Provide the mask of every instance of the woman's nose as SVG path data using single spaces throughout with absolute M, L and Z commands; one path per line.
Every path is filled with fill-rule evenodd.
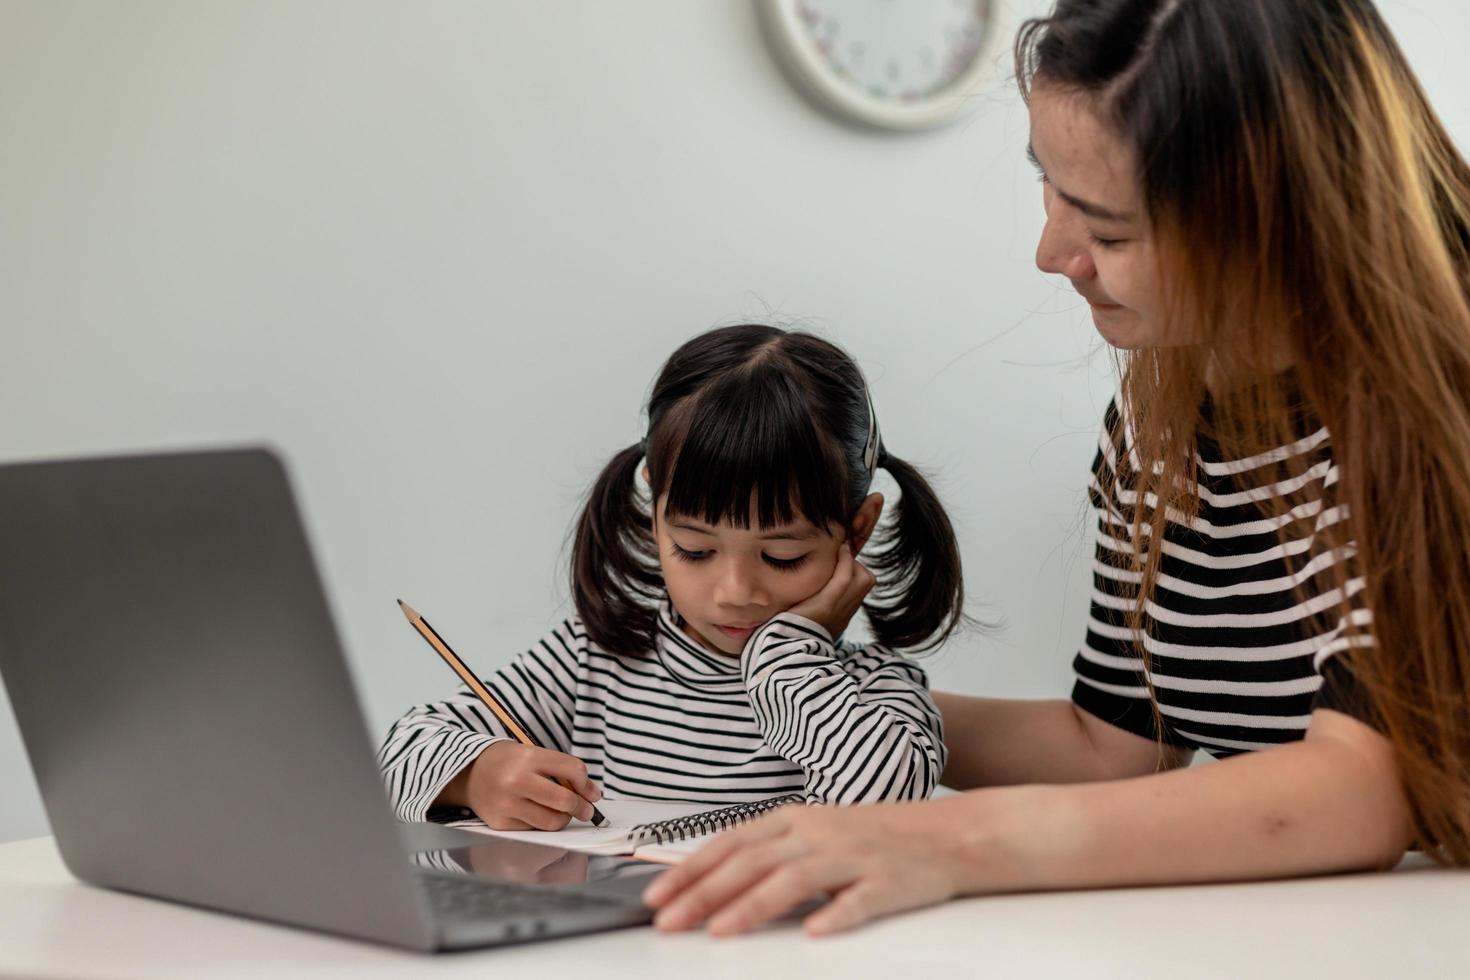
M 1090 250 L 1086 247 L 1085 234 L 1080 227 L 1061 216 L 1049 215 L 1038 243 L 1035 260 L 1039 269 L 1044 272 L 1063 275 L 1074 283 L 1091 279 L 1096 273 Z

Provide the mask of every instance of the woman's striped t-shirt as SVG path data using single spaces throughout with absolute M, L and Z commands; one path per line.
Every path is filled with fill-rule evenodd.
M 1146 682 L 1151 678 L 1167 743 L 1225 756 L 1301 739 L 1314 709 L 1326 707 L 1366 717 L 1365 705 L 1338 653 L 1373 644 L 1371 612 L 1363 602 L 1364 579 L 1355 568 L 1352 544 L 1331 551 L 1321 540 L 1324 530 L 1347 518 L 1345 505 L 1334 501 L 1338 475 L 1326 428 L 1307 423 L 1296 442 L 1265 454 L 1228 460 L 1207 436 L 1196 449 L 1197 516 L 1168 515 L 1159 578 L 1144 614 L 1143 645 L 1149 654 L 1149 677 L 1128 624 L 1141 574 L 1131 569 L 1132 523 L 1141 466 L 1116 402 L 1108 406 L 1093 470 L 1091 498 L 1099 514 L 1092 596 L 1085 640 L 1074 661 L 1074 703 L 1095 716 L 1138 735 L 1156 737 Z M 1278 481 L 1277 461 L 1295 459 L 1295 477 Z M 1337 565 L 1343 563 L 1350 612 L 1344 617 Z M 1276 517 L 1271 498 L 1286 498 L 1291 513 Z M 1278 529 L 1287 519 L 1295 529 L 1284 543 Z
M 667 599 L 659 612 L 656 649 L 640 659 L 611 655 L 590 641 L 578 618 L 568 619 L 523 655 L 483 680 L 499 701 L 541 745 L 578 757 L 606 797 L 734 804 L 794 793 L 813 801 L 850 803 L 927 798 L 935 788 L 945 761 L 941 721 L 922 670 L 902 656 L 878 644 L 835 643 L 816 622 L 785 612 L 754 633 L 740 658 L 707 652 L 685 634 Z M 506 729 L 463 685 L 451 698 L 413 708 L 392 726 L 379 753 L 379 763 L 398 817 L 420 821 L 445 784 L 493 742 L 507 739 Z

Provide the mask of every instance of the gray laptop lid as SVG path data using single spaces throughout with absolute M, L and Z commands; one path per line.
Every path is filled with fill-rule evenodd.
M 0 667 L 62 856 L 75 876 L 98 884 L 408 946 L 430 949 L 434 941 L 379 781 L 367 732 L 282 465 L 266 450 L 240 450 L 0 466 Z

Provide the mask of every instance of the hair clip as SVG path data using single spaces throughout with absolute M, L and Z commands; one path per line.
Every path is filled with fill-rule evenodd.
M 874 472 L 880 460 L 880 446 L 881 440 L 873 402 L 870 389 L 865 386 L 865 394 L 869 411 L 869 419 L 867 439 L 863 451 L 863 460 L 865 468 L 870 475 Z

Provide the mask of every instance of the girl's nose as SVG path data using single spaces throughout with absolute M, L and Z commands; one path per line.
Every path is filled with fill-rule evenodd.
M 717 605 L 734 607 L 764 605 L 767 599 L 760 584 L 758 575 L 743 560 L 730 560 L 725 563 L 716 581 L 713 598 Z

